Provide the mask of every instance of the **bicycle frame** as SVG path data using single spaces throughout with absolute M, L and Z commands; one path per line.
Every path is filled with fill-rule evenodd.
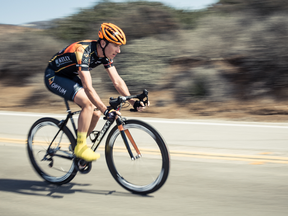
M 116 119 L 116 122 L 122 138 L 125 144 L 127 150 L 132 161 L 141 157 L 141 154 L 134 140 L 129 131 L 130 130 L 125 130 L 123 126 L 125 123 L 124 124 L 125 119 L 118 115 Z M 47 150 L 48 154 L 52 144 L 64 126 L 66 126 L 70 118 L 74 130 L 75 136 L 76 138 L 77 136 L 77 130 L 73 117 L 73 115 L 78 114 L 82 111 L 78 111 L 72 112 L 70 109 L 70 107 L 67 100 L 65 99 L 64 99 L 67 110 L 67 115 L 66 119 L 60 121 L 59 125 L 59 129 L 55 136 L 51 142 Z M 115 110 L 120 111 L 122 107 L 122 102 L 133 98 L 137 98 L 146 104 L 148 101 L 148 91 L 143 89 L 143 93 L 139 95 L 130 96 L 122 97 L 118 97 L 118 99 L 112 98 L 110 98 L 110 103 L 111 107 L 117 109 Z M 114 121 L 109 121 L 108 118 L 102 129 L 95 135 L 95 139 L 92 140 L 90 136 L 90 138 L 93 144 L 91 148 L 95 152 Z M 137 154 L 135 158 L 128 143 L 127 136 Z M 147 100 L 143 101 L 143 100 L 146 96 Z M 134 110 L 129 110 L 132 111 Z
M 148 98 L 148 92 L 144 90 L 141 95 L 120 96 L 117 98 L 110 98 L 107 109 L 112 111 L 116 118 L 109 118 L 104 115 L 104 123 L 101 130 L 94 130 L 88 135 L 92 143 L 91 151 L 96 151 L 105 136 L 105 159 L 110 172 L 114 179 L 124 188 L 133 193 L 142 194 L 146 194 L 154 192 L 161 188 L 167 179 L 169 172 L 169 153 L 165 143 L 160 134 L 150 125 L 142 121 L 135 119 L 127 119 L 118 112 L 123 108 L 127 108 L 130 100 L 134 98 L 139 99 L 130 111 L 139 111 L 138 107 L 144 103 L 149 105 Z M 92 167 L 92 161 L 86 161 L 80 157 L 75 157 L 74 150 L 77 145 L 76 141 L 77 133 L 77 117 L 72 117 L 82 111 L 71 112 L 68 101 L 64 100 L 67 110 L 66 115 L 61 119 L 46 117 L 38 119 L 31 127 L 28 134 L 27 145 L 28 154 L 31 162 L 36 172 L 46 181 L 53 184 L 60 185 L 68 183 L 76 176 L 77 172 L 84 174 L 89 173 Z M 115 121 L 116 125 L 109 129 Z M 71 120 L 72 125 L 68 122 Z M 143 154 L 141 156 L 140 149 Z M 106 139 L 106 133 L 108 134 Z
M 59 126 L 60 126 L 58 131 L 50 144 L 48 148 L 48 152 L 50 148 L 50 147 L 59 133 L 63 128 L 65 126 L 66 126 L 70 118 L 75 135 L 76 138 L 77 136 L 77 129 L 74 121 L 73 116 L 80 113 L 82 111 L 78 111 L 72 112 L 70 109 L 70 107 L 67 100 L 65 98 L 65 104 L 67 109 L 67 113 L 68 113 L 65 119 L 60 121 Z M 113 122 L 111 122 L 107 120 L 105 124 L 101 130 L 93 143 L 92 147 L 91 147 L 93 151 L 96 151 L 101 142 L 109 129 L 111 126 Z
M 135 160 L 135 158 L 129 146 L 126 136 L 127 135 L 137 153 L 136 159 L 137 157 L 138 159 L 141 155 L 131 135 L 128 130 L 124 130 L 123 127 L 123 119 L 119 115 L 116 121 L 121 134 L 123 140 L 126 146 L 128 152 L 131 158 L 131 160 Z M 70 107 L 67 100 L 65 100 L 65 104 L 67 109 L 67 113 L 68 113 L 65 119 L 60 121 L 59 126 L 60 126 L 58 131 L 49 146 L 47 150 L 48 153 L 49 151 L 51 146 L 54 141 L 59 134 L 65 125 L 66 126 L 70 118 L 75 135 L 76 138 L 77 136 L 77 130 L 73 117 L 76 114 L 78 114 L 82 111 L 78 111 L 72 112 L 70 109 Z M 98 147 L 107 133 L 113 123 L 113 122 L 107 120 L 104 125 L 102 129 L 97 133 L 96 138 L 92 141 L 92 138 L 91 140 L 93 143 L 92 147 L 90 148 L 94 151 L 96 151 Z

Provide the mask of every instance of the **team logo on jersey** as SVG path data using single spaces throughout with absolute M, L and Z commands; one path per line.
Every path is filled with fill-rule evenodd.
M 63 88 L 57 84 L 56 83 L 52 83 L 51 86 L 51 88 L 56 90 L 57 91 L 61 94 L 65 95 L 67 91 L 67 90 Z
M 57 67 L 59 67 L 64 64 L 66 64 L 72 62 L 69 56 L 62 56 L 64 57 L 57 58 L 55 61 Z
M 55 77 L 54 75 L 53 77 L 52 77 L 48 79 L 49 83 L 50 86 L 54 81 Z

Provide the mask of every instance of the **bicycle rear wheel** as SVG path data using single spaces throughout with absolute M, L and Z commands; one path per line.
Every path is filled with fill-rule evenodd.
M 124 130 L 128 130 L 133 138 L 141 154 L 141 157 L 135 149 L 130 141 L 128 141 L 132 152 L 136 160 L 131 160 L 131 158 L 127 151 L 125 144 L 116 125 L 109 134 L 106 142 L 105 151 L 106 160 L 109 170 L 116 181 L 124 188 L 133 193 L 142 194 L 146 194 L 154 192 L 161 188 L 167 180 L 170 166 L 169 154 L 164 141 L 156 130 L 145 122 L 134 120 L 127 120 L 123 126 Z
M 59 123 L 60 123 L 57 119 L 49 118 L 42 118 L 35 122 L 32 126 L 28 134 L 27 147 L 29 157 L 32 164 L 37 173 L 46 181 L 50 183 L 59 185 L 67 183 L 71 181 L 75 176 L 77 172 L 73 162 L 73 150 L 76 142 L 70 130 L 65 126 L 59 132 Z M 49 144 L 53 141 L 53 142 L 49 149 Z M 57 132 L 59 134 L 56 136 Z

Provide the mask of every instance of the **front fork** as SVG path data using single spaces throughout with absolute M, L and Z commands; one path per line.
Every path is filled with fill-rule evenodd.
M 124 143 L 125 143 L 126 148 L 130 156 L 131 160 L 134 160 L 140 158 L 141 156 L 140 150 L 138 148 L 131 134 L 128 129 L 124 129 L 123 124 L 124 126 L 124 121 L 120 118 L 122 117 L 118 117 L 116 120 L 117 125 L 119 130 Z M 130 147 L 129 143 L 127 139 L 127 137 L 135 150 L 137 154 L 138 155 L 134 156 Z

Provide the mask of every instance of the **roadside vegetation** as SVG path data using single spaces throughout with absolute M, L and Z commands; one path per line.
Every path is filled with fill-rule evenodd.
M 0 53 L 0 73 L 2 85 L 17 86 L 35 82 L 35 75 L 42 76 L 49 59 L 52 55 L 73 41 L 88 39 L 97 39 L 98 28 L 102 22 L 111 22 L 122 27 L 127 36 L 128 44 L 122 47 L 122 52 L 115 60 L 115 64 L 120 74 L 135 93 L 145 88 L 155 91 L 171 91 L 173 101 L 185 105 L 201 101 L 249 100 L 269 97 L 275 100 L 283 100 L 287 99 L 288 77 L 288 5 L 282 0 L 220 0 L 218 3 L 200 11 L 193 11 L 177 10 L 161 4 L 142 1 L 119 3 L 114 3 L 107 1 L 99 3 L 92 8 L 83 10 L 76 14 L 64 19 L 59 19 L 46 23 L 45 30 L 26 29 L 18 33 L 0 33 L 1 46 Z M 97 77 L 95 84 L 102 82 L 101 91 L 112 91 L 112 87 L 108 77 L 102 68 L 98 67 L 92 71 L 93 77 Z M 33 94 L 29 99 L 33 98 Z

